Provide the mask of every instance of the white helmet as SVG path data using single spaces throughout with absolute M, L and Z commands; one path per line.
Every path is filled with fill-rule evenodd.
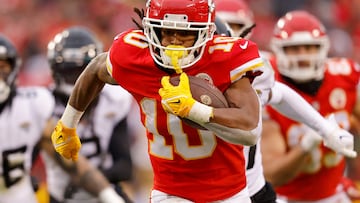
M 323 64 L 327 57 L 329 49 L 329 40 L 324 27 L 320 21 L 317 18 L 305 11 L 294 11 L 286 13 L 286 15 L 279 19 L 275 27 L 272 39 L 271 40 L 270 45 L 276 57 L 278 69 L 281 74 L 298 82 L 306 82 L 312 80 L 321 80 L 324 75 L 324 69 Z M 284 50 L 284 47 L 293 46 L 297 46 L 299 45 L 319 45 L 319 52 L 312 54 L 305 54 L 287 55 Z M 308 67 L 304 67 L 303 65 L 299 66 L 299 61 L 308 61 L 310 62 Z

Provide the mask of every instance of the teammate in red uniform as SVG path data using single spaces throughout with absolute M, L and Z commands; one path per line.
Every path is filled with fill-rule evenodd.
M 327 58 L 329 43 L 324 26 L 310 13 L 303 11 L 293 11 L 280 18 L 275 28 L 271 44 L 276 57 L 271 59 L 275 72 L 277 80 L 286 84 L 294 89 L 324 116 L 348 130 L 351 128 L 349 118 L 357 101 L 357 89 L 360 73 L 360 66 L 349 59 L 343 58 Z M 275 186 L 278 197 L 289 202 L 315 202 L 319 203 L 336 202 L 350 202 L 349 198 L 341 187 L 341 181 L 344 174 L 345 162 L 344 157 L 321 144 L 321 138 L 307 126 L 289 119 L 280 114 L 270 107 L 267 107 L 269 119 L 264 121 L 262 140 L 262 154 L 265 178 Z
M 336 125 L 324 120 L 315 109 L 296 93 L 287 86 L 274 80 L 274 74 L 270 64 L 265 63 L 267 68 L 257 69 L 263 73 L 251 83 L 258 93 L 261 99 L 262 105 L 272 105 L 277 111 L 290 118 L 308 125 L 313 129 L 319 132 L 325 139 L 323 140 L 328 140 L 329 135 L 345 136 L 354 137 L 351 134 L 341 129 Z M 216 20 L 217 29 L 224 27 L 225 31 L 219 33 L 236 37 L 242 37 L 249 39 L 252 33 L 252 29 L 255 25 L 253 14 L 246 2 L 241 0 L 220 0 L 216 1 L 217 17 L 227 24 L 230 31 L 224 26 L 220 26 L 222 21 Z M 249 192 L 253 203 L 271 203 L 276 202 L 276 197 L 275 192 L 265 179 L 263 172 L 261 150 L 261 140 L 259 139 L 257 144 L 253 146 L 244 146 L 244 153 L 246 161 L 246 173 Z M 261 51 L 260 54 L 265 61 L 272 55 L 268 52 Z M 331 147 L 337 151 L 337 148 Z
M 76 124 L 88 105 L 101 90 L 105 83 L 119 84 L 133 95 L 141 108 L 141 121 L 147 129 L 149 145 L 148 149 L 154 173 L 154 185 L 150 202 L 172 202 L 176 201 L 189 202 L 250 202 L 246 184 L 243 149 L 243 145 L 252 145 L 256 143 L 261 131 L 260 103 L 250 81 L 254 69 L 263 65 L 256 45 L 250 41 L 243 39 L 213 37 L 214 30 L 215 6 L 211 0 L 196 0 L 192 1 L 174 0 L 150 0 L 146 5 L 146 14 L 143 20 L 144 30 L 132 30 L 119 34 L 115 39 L 108 53 L 101 55 L 91 62 L 79 78 L 72 93 L 67 107 L 52 136 L 55 149 L 66 158 L 76 159 L 80 144 L 75 131 Z M 213 108 L 195 101 L 190 93 L 187 75 L 205 77 L 222 91 L 230 104 L 231 108 Z M 178 116 L 190 119 L 211 130 L 198 130 L 190 127 L 181 121 Z M 172 86 L 169 82 L 169 76 L 176 76 L 180 74 L 181 78 L 179 86 Z M 231 57 L 236 57 L 240 60 L 227 60 Z M 103 58 L 108 57 L 105 64 Z

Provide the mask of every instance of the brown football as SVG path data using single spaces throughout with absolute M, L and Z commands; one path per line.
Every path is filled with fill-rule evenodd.
M 188 76 L 190 85 L 190 89 L 193 97 L 197 101 L 210 106 L 218 108 L 226 108 L 228 107 L 228 103 L 222 92 L 215 86 L 206 80 L 199 77 L 192 76 Z M 202 130 L 206 130 L 207 129 L 198 124 L 197 123 L 185 118 L 181 118 L 184 122 L 192 127 L 197 128 Z M 176 85 L 180 84 L 179 83 L 179 76 L 174 76 L 176 77 L 171 77 L 170 80 L 171 84 Z

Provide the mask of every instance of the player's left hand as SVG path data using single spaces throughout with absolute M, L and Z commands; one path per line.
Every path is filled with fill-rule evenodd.
M 355 158 L 357 155 L 356 151 L 354 151 L 354 139 L 352 134 L 351 134 L 347 131 L 339 127 L 337 123 L 333 114 L 329 116 L 328 120 L 332 125 L 336 126 L 335 130 L 330 134 L 325 136 L 324 139 L 324 145 L 329 148 L 347 157 L 351 158 Z
M 59 120 L 51 136 L 51 139 L 54 147 L 56 151 L 57 152 L 63 157 L 67 159 L 71 159 L 75 162 L 78 158 L 78 154 L 81 147 L 81 143 L 75 128 L 68 128 Z
M 196 101 L 192 96 L 190 89 L 189 80 L 187 74 L 183 72 L 180 76 L 180 80 L 178 85 L 176 86 L 172 85 L 169 80 L 169 76 L 164 76 L 161 81 L 162 86 L 163 87 L 159 89 L 159 95 L 161 96 L 162 100 L 161 99 L 162 106 L 166 112 L 174 114 L 180 117 L 187 117 L 194 104 Z

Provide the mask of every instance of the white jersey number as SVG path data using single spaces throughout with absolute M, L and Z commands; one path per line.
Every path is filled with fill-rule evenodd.
M 191 160 L 205 158 L 211 156 L 216 147 L 216 143 L 217 143 L 215 135 L 210 131 L 198 130 L 197 136 L 199 136 L 198 140 L 200 140 L 201 144 L 195 145 L 189 145 L 188 135 L 183 130 L 181 120 L 172 114 L 168 114 L 167 119 L 168 126 L 168 130 L 171 136 L 172 136 L 173 144 L 170 145 L 166 143 L 165 137 L 159 133 L 157 126 L 156 101 L 152 99 L 145 99 L 141 104 L 141 110 L 145 113 L 146 117 L 145 127 L 153 134 L 153 138 L 150 142 L 150 153 L 155 156 L 165 159 L 172 160 L 174 156 L 173 152 L 179 155 L 186 160 Z M 195 137 L 195 134 L 190 135 Z

